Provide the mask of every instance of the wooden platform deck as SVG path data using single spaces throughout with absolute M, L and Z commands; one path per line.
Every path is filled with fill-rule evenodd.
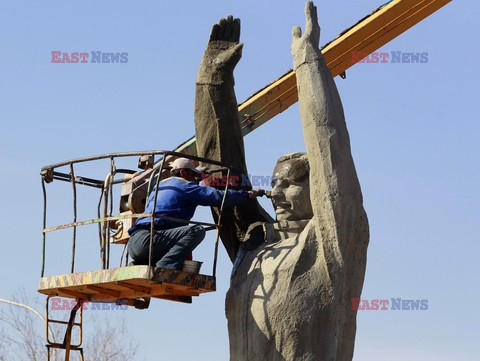
M 198 296 L 203 293 L 216 291 L 215 277 L 210 276 L 153 267 L 149 273 L 149 266 L 131 266 L 129 267 L 115 268 L 106 270 L 83 272 L 44 277 L 40 280 L 38 292 L 46 295 L 81 299 L 96 302 L 114 302 L 122 300 L 132 300 L 143 297 L 150 297 L 176 301 L 190 303 L 192 296 Z

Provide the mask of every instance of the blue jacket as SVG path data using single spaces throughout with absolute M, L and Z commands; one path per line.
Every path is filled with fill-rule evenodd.
M 220 207 L 224 193 L 224 191 L 218 190 L 212 187 L 198 185 L 196 182 L 186 180 L 179 177 L 170 177 L 160 182 L 158 192 L 155 214 L 165 216 L 186 220 L 191 220 L 198 205 Z M 232 206 L 242 203 L 248 199 L 248 195 L 247 191 L 228 190 L 225 200 L 225 206 Z M 167 229 L 174 228 L 186 225 L 186 224 L 158 218 L 156 218 L 154 222 L 155 229 Z M 150 229 L 151 217 L 138 218 L 135 225 L 127 231 L 131 235 L 139 229 Z M 152 212 L 155 193 L 154 189 L 149 196 L 145 212 L 148 213 Z

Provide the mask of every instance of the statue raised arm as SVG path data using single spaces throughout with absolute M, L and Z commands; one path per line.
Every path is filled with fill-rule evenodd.
M 250 185 L 241 183 L 248 179 L 245 159 L 243 139 L 241 132 L 238 115 L 238 109 L 234 89 L 234 80 L 233 71 L 241 56 L 243 44 L 239 43 L 240 31 L 240 20 L 229 16 L 213 26 L 208 44 L 201 63 L 196 82 L 195 109 L 195 121 L 197 152 L 199 156 L 230 163 L 233 167 L 231 178 L 234 182 L 233 188 L 238 187 L 251 189 Z M 255 222 L 261 222 L 272 221 L 271 217 L 261 208 L 256 200 L 252 199 L 243 205 L 225 210 L 222 216 L 222 226 L 220 233 L 222 241 L 233 263 L 240 244 L 244 240 L 248 227 Z M 214 209 L 214 216 L 217 216 Z

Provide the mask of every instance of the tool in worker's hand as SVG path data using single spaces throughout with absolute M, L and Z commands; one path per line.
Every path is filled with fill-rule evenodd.
M 263 189 L 259 188 L 256 189 L 253 189 L 253 190 L 258 198 L 259 197 L 266 196 L 267 198 L 271 198 L 271 191 L 267 191 Z

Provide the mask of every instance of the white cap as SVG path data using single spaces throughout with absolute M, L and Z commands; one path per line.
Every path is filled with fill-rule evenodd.
M 172 162 L 171 166 L 171 170 L 182 169 L 189 169 L 195 172 L 196 173 L 201 174 L 202 172 L 197 169 L 195 165 L 191 159 L 183 158 L 179 158 Z

